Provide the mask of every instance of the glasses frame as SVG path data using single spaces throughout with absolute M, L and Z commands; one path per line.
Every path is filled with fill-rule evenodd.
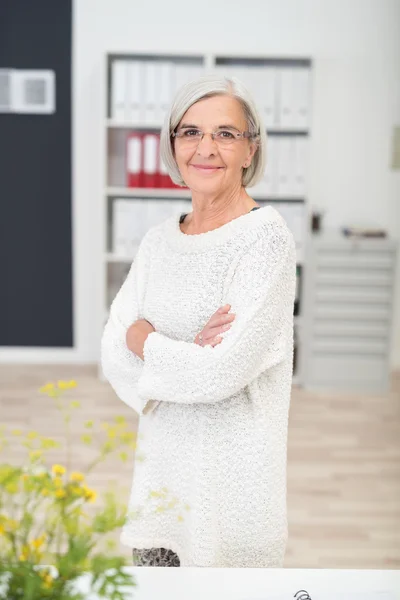
M 215 138 L 219 132 L 228 131 L 227 129 L 218 130 L 213 132 L 203 132 L 199 129 L 192 127 L 187 127 L 175 130 L 171 133 L 171 137 L 177 139 L 184 139 L 184 131 L 196 130 L 202 133 L 201 138 L 197 140 L 197 145 L 202 141 L 205 135 L 210 135 L 214 143 L 218 144 L 218 142 Z M 229 132 L 235 137 L 227 141 L 229 142 L 225 145 L 230 145 L 230 144 L 240 140 L 246 139 L 257 138 L 257 135 L 247 131 L 242 132 L 229 130 Z M 190 137 L 187 138 L 189 142 Z

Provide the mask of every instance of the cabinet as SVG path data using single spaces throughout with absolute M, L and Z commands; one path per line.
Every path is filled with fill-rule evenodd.
M 305 253 L 307 268 L 304 280 L 302 350 L 300 361 L 300 375 L 305 388 L 320 390 L 336 390 L 367 393 L 383 393 L 388 391 L 390 379 L 390 357 L 392 338 L 397 246 L 394 241 L 383 239 L 350 239 L 327 234 L 309 240 Z

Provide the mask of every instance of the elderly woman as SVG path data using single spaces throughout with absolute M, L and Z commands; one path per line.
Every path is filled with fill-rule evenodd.
M 294 239 L 278 212 L 270 206 L 259 208 L 245 190 L 261 179 L 265 167 L 266 135 L 253 101 L 239 80 L 208 76 L 188 84 L 179 91 L 166 118 L 161 138 L 161 156 L 173 181 L 191 189 L 192 212 L 168 219 L 146 233 L 127 277 L 112 304 L 102 340 L 102 367 L 117 395 L 140 415 L 138 438 L 130 510 L 120 539 L 133 549 L 136 565 L 210 567 L 282 567 L 287 537 L 286 490 L 287 433 L 293 362 L 293 318 L 296 261 Z

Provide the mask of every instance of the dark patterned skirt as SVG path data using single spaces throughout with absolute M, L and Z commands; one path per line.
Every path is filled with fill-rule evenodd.
M 132 549 L 133 555 L 133 566 L 158 567 L 180 567 L 180 561 L 178 555 L 170 550 L 163 548 L 139 549 Z

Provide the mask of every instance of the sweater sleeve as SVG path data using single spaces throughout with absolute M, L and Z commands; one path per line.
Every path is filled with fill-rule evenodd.
M 109 317 L 104 329 L 101 341 L 101 364 L 103 373 L 120 399 L 136 411 L 140 416 L 149 412 L 157 405 L 139 396 L 137 388 L 138 381 L 143 369 L 143 360 L 129 350 L 126 344 L 126 332 L 131 324 L 141 318 L 140 311 L 142 293 L 147 266 L 144 238 L 123 284 L 111 305 Z
M 214 348 L 168 338 L 156 331 L 149 335 L 144 346 L 144 367 L 139 380 L 138 388 L 140 396 L 163 401 L 188 404 L 197 403 L 214 403 L 230 397 L 242 390 L 263 372 L 282 361 L 293 349 L 293 318 L 296 278 L 296 256 L 293 236 L 284 224 L 280 224 L 271 235 L 261 236 L 238 261 L 222 303 L 231 304 L 231 310 L 236 316 L 230 329 L 222 334 L 223 341 Z

